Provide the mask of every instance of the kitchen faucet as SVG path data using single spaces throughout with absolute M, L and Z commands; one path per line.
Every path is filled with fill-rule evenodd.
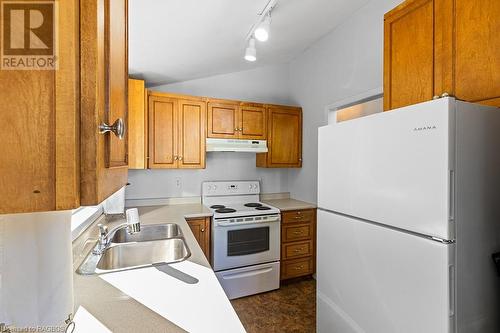
M 129 234 L 134 234 L 140 232 L 141 227 L 137 208 L 133 208 L 126 211 L 126 222 L 115 227 L 109 231 L 107 226 L 100 223 L 98 225 L 99 231 L 98 244 L 92 253 L 97 254 L 102 254 L 105 249 L 109 244 L 110 238 L 109 236 L 114 234 L 117 230 L 125 227 Z

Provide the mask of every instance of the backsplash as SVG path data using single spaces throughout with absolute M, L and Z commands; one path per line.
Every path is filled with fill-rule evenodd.
M 255 163 L 256 154 L 251 153 L 217 152 L 207 153 L 206 169 L 196 170 L 129 170 L 129 181 L 130 185 L 126 187 L 126 199 L 167 198 L 190 197 L 199 197 L 201 194 L 201 183 L 204 181 L 227 180 L 261 180 L 261 192 L 270 193 L 288 192 L 287 180 L 288 174 L 288 170 L 284 169 L 272 169 L 256 168 Z

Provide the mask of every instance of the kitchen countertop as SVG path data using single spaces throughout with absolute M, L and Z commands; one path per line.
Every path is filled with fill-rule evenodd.
M 284 198 L 286 199 L 277 199 L 263 200 L 263 203 L 266 203 L 277 208 L 281 211 L 299 210 L 308 209 L 316 209 L 317 205 L 302 201 L 289 198 Z
M 169 265 L 131 270 L 100 275 L 84 276 L 74 273 L 74 291 L 76 332 L 161 332 L 165 333 L 176 332 L 246 332 L 184 218 L 207 217 L 212 215 L 209 209 L 200 204 L 175 205 L 146 207 L 138 207 L 142 224 L 176 223 L 180 226 L 192 255 L 185 261 Z M 96 242 L 84 243 L 89 238 L 97 239 L 97 223 L 107 223 L 109 228 L 124 222 L 123 218 L 107 219 L 103 216 L 73 242 L 74 272 Z

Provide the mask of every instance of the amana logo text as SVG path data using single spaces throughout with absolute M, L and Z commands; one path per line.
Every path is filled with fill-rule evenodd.
M 432 125 L 428 126 L 416 127 L 412 130 L 415 131 L 424 131 L 437 129 L 438 128 L 434 125 Z

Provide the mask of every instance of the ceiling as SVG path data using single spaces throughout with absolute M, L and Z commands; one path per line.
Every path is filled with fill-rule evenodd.
M 279 0 L 277 7 L 273 10 L 269 41 L 263 43 L 257 41 L 257 61 L 251 64 L 243 59 L 246 43 L 245 38 L 269 0 L 129 0 L 129 71 L 132 76 L 145 79 L 148 86 L 152 86 L 220 74 L 240 71 L 273 64 L 286 63 L 301 53 L 317 40 L 330 31 L 369 0 Z

